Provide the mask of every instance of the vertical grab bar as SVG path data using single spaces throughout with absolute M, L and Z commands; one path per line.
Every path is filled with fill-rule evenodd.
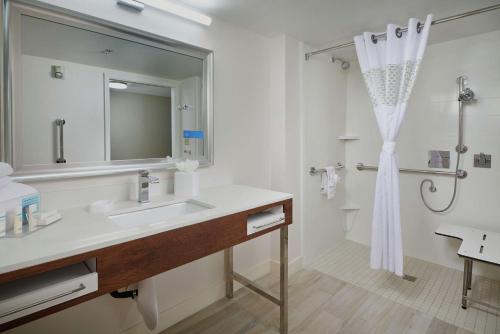
M 59 118 L 55 120 L 55 124 L 59 127 L 59 137 L 58 135 L 59 142 L 59 155 L 56 160 L 56 163 L 66 163 L 66 159 L 64 157 L 64 131 L 63 129 L 66 122 L 64 118 Z

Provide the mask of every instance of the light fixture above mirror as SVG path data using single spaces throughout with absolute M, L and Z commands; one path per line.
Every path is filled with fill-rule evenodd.
M 203 25 L 207 26 L 211 25 L 212 21 L 211 17 L 208 16 L 192 9 L 169 0 L 143 0 L 139 1 L 133 0 L 117 0 L 117 3 L 122 6 L 141 12 L 145 9 L 145 5 L 151 7 L 155 8 L 174 15 L 178 16 Z
M 124 90 L 127 89 L 128 85 L 126 82 L 110 81 L 109 84 L 109 88 L 114 89 L 120 90 Z

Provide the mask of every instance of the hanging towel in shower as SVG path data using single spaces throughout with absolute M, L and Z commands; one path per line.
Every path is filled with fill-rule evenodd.
M 397 136 L 405 114 L 407 103 L 418 73 L 418 69 L 424 53 L 432 20 L 432 15 L 428 15 L 423 26 L 418 20 L 413 18 L 409 20 L 407 32 L 403 32 L 398 26 L 391 24 L 387 25 L 386 39 L 378 38 L 376 33 L 366 32 L 354 38 L 359 63 L 373 106 L 379 130 L 384 142 L 380 155 L 379 166 L 376 183 L 372 227 L 370 264 L 373 269 L 384 269 L 399 276 L 403 276 L 403 253 L 400 216 L 399 179 L 399 169 L 395 149 Z
M 334 198 L 336 191 L 336 186 L 339 180 L 339 176 L 335 173 L 335 168 L 331 166 L 327 166 L 329 167 L 325 167 L 326 172 L 321 174 L 321 193 L 325 195 L 326 195 L 327 199 L 331 199 Z

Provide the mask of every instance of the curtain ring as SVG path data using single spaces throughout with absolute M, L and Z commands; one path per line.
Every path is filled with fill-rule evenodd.
M 420 22 L 418 22 L 416 28 L 417 33 L 420 33 L 422 31 L 424 24 L 423 24 Z
M 375 44 L 377 44 L 377 40 L 378 42 L 376 35 L 374 34 L 372 34 L 371 37 L 372 42 Z
M 401 38 L 403 34 L 401 28 L 398 27 L 397 29 L 396 27 L 395 34 L 397 37 L 397 38 Z

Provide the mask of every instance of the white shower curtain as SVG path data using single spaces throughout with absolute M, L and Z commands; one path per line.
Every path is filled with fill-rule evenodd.
M 376 183 L 372 228 L 370 265 L 374 269 L 384 269 L 394 273 L 399 276 L 403 276 L 403 257 L 400 216 L 399 181 L 399 170 L 397 158 L 395 151 L 396 141 L 405 113 L 408 99 L 414 84 L 418 70 L 427 42 L 432 16 L 428 15 L 423 27 L 419 25 L 417 19 L 409 19 L 408 32 L 402 33 L 397 30 L 398 26 L 393 24 L 387 25 L 387 35 L 386 40 L 372 40 L 373 33 L 366 32 L 354 38 L 358 58 L 367 88 L 372 101 L 380 133 L 384 142 L 380 155 L 379 166 Z

